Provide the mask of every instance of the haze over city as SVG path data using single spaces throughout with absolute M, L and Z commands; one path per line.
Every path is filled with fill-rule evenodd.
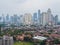
M 44 12 L 49 8 L 51 8 L 53 14 L 55 17 L 56 14 L 59 15 L 59 18 L 60 16 L 59 13 L 60 15 L 60 5 L 59 7 L 60 1 L 58 0 L 0 0 L 0 14 L 2 14 L 2 13 L 6 15 L 7 13 L 11 15 L 16 14 L 20 15 L 19 14 L 27 13 L 31 13 L 35 12 L 39 9 L 42 11 L 40 12 Z
M 0 45 L 60 45 L 60 5 L 59 7 L 60 1 L 58 0 L 0 0 Z

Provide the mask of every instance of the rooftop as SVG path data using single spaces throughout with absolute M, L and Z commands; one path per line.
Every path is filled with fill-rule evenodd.
M 43 40 L 48 39 L 45 37 L 40 36 L 36 36 L 32 38 L 34 39 Z

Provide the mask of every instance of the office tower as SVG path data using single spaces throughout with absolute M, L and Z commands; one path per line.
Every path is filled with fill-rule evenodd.
M 55 18 L 55 23 L 57 26 L 58 20 L 58 15 L 56 15 Z
M 42 16 L 39 9 L 38 12 L 38 25 L 41 25 L 41 18 Z
M 20 15 L 19 19 L 20 17 L 19 23 L 20 21 L 20 25 L 25 25 L 23 24 L 24 22 L 23 15 Z
M 20 16 L 17 16 L 17 24 L 16 22 L 17 25 L 15 26 L 20 26 Z
M 0 23 L 2 23 L 2 16 L 0 16 Z
M 17 24 L 18 20 L 17 22 L 18 18 L 17 14 L 14 14 L 13 18 L 14 20 L 14 24 Z
M 52 25 L 56 24 L 55 23 L 55 17 L 52 15 L 51 14 L 52 20 Z
M 10 22 L 11 24 L 14 23 L 14 19 L 13 16 L 10 16 Z
M 31 25 L 32 23 L 32 14 L 29 13 L 25 13 L 24 16 L 24 25 Z
M 5 21 L 7 24 L 10 23 L 10 18 L 8 13 L 6 16 L 6 21 Z
M 0 17 L 0 21 L 2 19 L 1 15 Z
M 52 15 L 50 7 L 47 11 L 48 17 L 48 23 L 51 24 L 52 20 Z
M 38 17 L 37 13 L 34 13 L 32 19 L 33 17 L 32 21 L 33 19 L 33 25 L 38 25 Z
M 47 23 L 48 25 L 48 18 L 49 18 L 47 13 L 46 12 L 42 12 L 42 24 L 44 27 Z
M 6 15 L 6 20 L 9 21 L 9 14 Z
M 13 37 L 9 36 L 5 36 L 7 35 L 3 36 L 3 45 L 13 45 Z
M 40 26 L 43 25 L 43 16 L 41 12 L 40 17 Z
M 5 18 L 4 14 L 2 14 L 2 18 L 3 22 L 1 23 L 5 24 Z

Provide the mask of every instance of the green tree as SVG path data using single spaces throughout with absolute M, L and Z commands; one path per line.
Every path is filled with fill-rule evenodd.
M 60 43 L 59 39 L 54 39 L 54 44 L 60 44 Z

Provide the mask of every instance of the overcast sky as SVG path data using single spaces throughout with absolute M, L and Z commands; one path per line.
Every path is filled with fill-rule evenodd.
M 57 14 L 58 14 L 60 18 L 60 5 L 59 7 L 60 3 L 60 0 L 0 0 L 0 16 L 2 13 L 6 15 L 7 13 L 11 15 L 12 14 L 19 14 L 28 13 L 37 12 L 38 9 L 42 10 L 40 11 L 43 12 L 47 11 L 48 8 L 51 8 L 52 12 L 54 15 Z

